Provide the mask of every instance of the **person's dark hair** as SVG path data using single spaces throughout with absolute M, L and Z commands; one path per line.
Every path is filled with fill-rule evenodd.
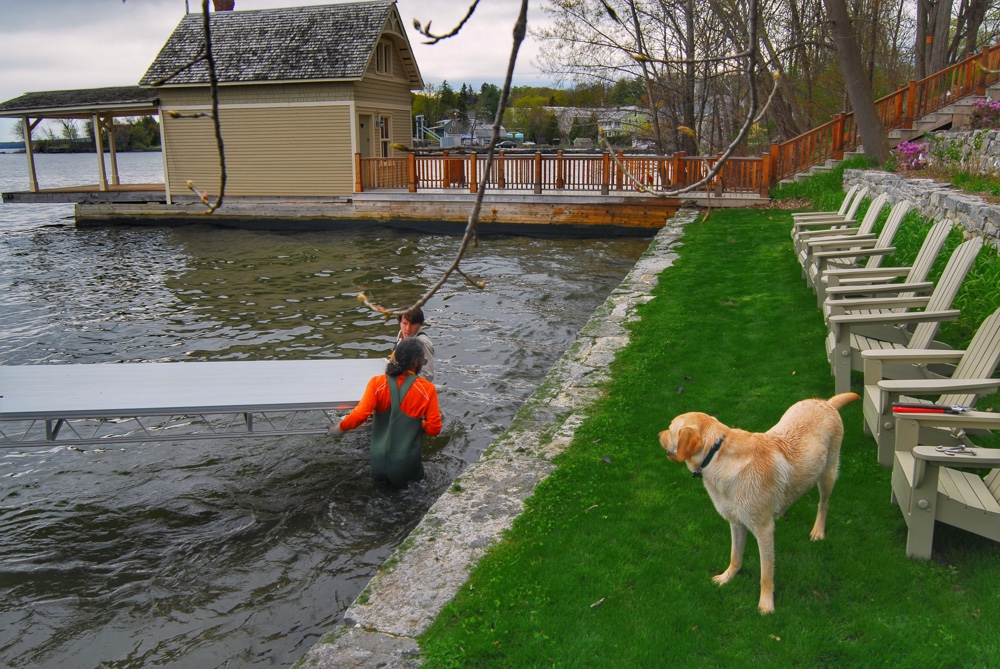
M 397 345 L 389 362 L 386 368 L 386 373 L 388 376 L 397 377 L 409 371 L 419 374 L 423 365 L 424 355 L 424 350 L 422 345 L 417 339 L 411 338 L 402 341 Z
M 423 325 L 425 321 L 424 315 L 422 309 L 418 307 L 413 307 L 397 317 L 397 322 L 401 322 L 404 317 L 412 324 L 419 325 Z

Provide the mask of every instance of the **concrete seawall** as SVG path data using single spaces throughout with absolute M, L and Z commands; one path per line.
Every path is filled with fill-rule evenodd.
M 294 666 L 304 669 L 399 668 L 420 666 L 417 637 L 424 632 L 445 605 L 453 599 L 480 558 L 512 524 L 539 483 L 554 469 L 552 459 L 569 446 L 590 405 L 601 395 L 600 385 L 608 379 L 607 367 L 629 340 L 627 324 L 636 319 L 636 306 L 649 301 L 660 273 L 672 264 L 685 226 L 698 218 L 698 209 L 682 209 L 659 231 L 632 270 L 593 315 L 547 377 L 516 414 L 510 428 L 493 443 L 480 460 L 470 465 L 446 491 L 392 556 L 383 565 L 359 597 L 346 611 L 343 623 L 321 640 Z

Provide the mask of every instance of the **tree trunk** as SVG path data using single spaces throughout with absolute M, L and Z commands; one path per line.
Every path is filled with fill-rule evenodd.
M 874 159 L 880 164 L 884 163 L 892 156 L 886 132 L 877 114 L 870 83 L 867 79 L 845 0 L 823 0 L 831 25 L 831 35 L 833 39 L 858 130 L 867 156 Z

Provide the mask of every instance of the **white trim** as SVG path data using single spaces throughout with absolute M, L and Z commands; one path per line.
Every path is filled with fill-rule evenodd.
M 275 102 L 220 104 L 219 109 L 272 109 L 306 107 L 324 107 L 351 106 L 355 104 L 355 100 L 345 100 L 341 101 Z M 211 105 L 175 105 L 163 106 L 162 109 L 167 112 L 190 112 L 211 110 Z M 410 108 L 401 105 L 397 105 L 390 108 L 405 109 Z M 385 105 L 388 109 L 391 105 Z
M 162 106 L 158 106 L 159 131 L 161 142 L 161 158 L 163 165 L 164 186 L 165 190 L 166 204 L 169 205 L 173 204 L 170 188 L 170 183 L 167 156 L 167 150 L 164 131 L 164 117 L 162 111 Z

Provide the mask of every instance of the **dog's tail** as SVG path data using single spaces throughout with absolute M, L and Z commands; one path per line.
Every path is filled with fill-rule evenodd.
M 829 399 L 828 403 L 832 405 L 835 409 L 839 410 L 844 406 L 856 400 L 860 399 L 859 395 L 853 392 L 847 392 L 838 394 Z

